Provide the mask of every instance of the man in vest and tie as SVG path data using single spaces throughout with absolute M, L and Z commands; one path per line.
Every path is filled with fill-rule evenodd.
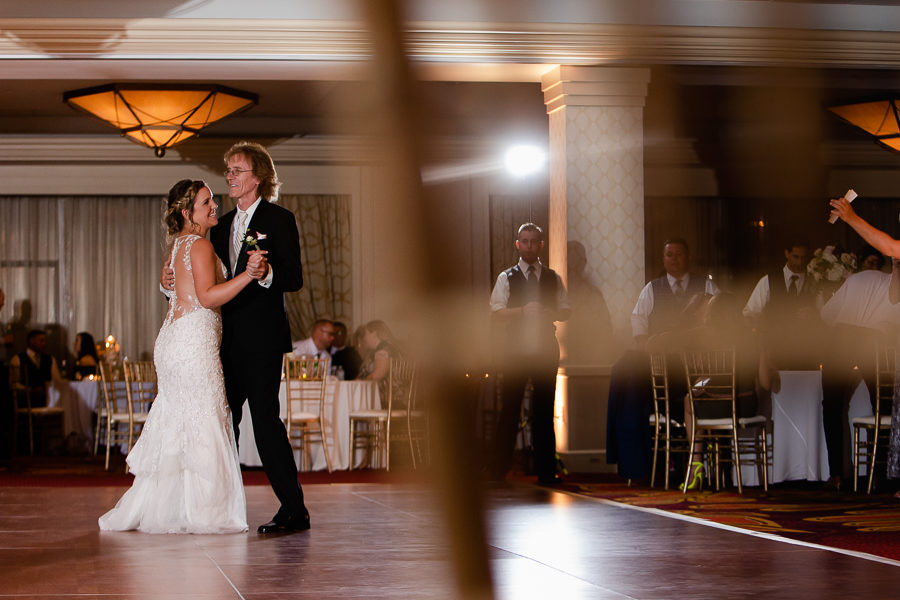
M 617 465 L 617 471 L 623 478 L 638 480 L 648 478 L 650 469 L 651 445 L 648 417 L 653 412 L 650 379 L 650 359 L 644 348 L 651 337 L 671 331 L 696 326 L 699 315 L 694 309 L 701 309 L 708 298 L 719 293 L 719 289 L 710 278 L 691 274 L 690 269 L 690 256 L 687 242 L 681 238 L 669 238 L 663 246 L 663 265 L 665 273 L 647 283 L 641 291 L 631 316 L 632 332 L 636 348 L 626 352 L 612 365 L 607 412 L 607 463 Z M 683 398 L 687 390 L 682 377 L 669 377 L 670 398 Z M 669 373 L 684 372 L 678 353 L 673 350 L 667 353 Z M 670 413 L 673 420 L 683 421 L 684 402 L 670 402 Z
M 495 480 L 502 481 L 511 467 L 525 387 L 530 379 L 532 387 L 530 424 L 534 454 L 534 465 L 540 485 L 553 485 L 559 481 L 556 465 L 556 442 L 553 422 L 556 379 L 559 357 L 559 347 L 555 333 L 555 322 L 568 320 L 570 311 L 566 289 L 557 273 L 541 264 L 539 254 L 544 245 L 543 229 L 532 223 L 525 223 L 518 230 L 516 245 L 520 258 L 517 264 L 499 274 L 491 296 L 492 320 L 505 326 L 506 331 L 503 361 L 502 407 L 498 422 L 491 473 Z
M 760 332 L 764 349 L 776 370 L 818 368 L 818 359 L 812 351 L 821 329 L 814 305 L 815 294 L 805 274 L 810 254 L 805 242 L 791 242 L 784 250 L 785 262 L 783 268 L 763 276 L 756 285 L 742 312 L 751 322 L 753 328 Z
M 675 329 L 695 325 L 689 313 L 697 298 L 717 295 L 719 290 L 715 283 L 707 277 L 692 276 L 689 270 L 690 258 L 687 242 L 680 238 L 671 238 L 664 243 L 663 262 L 665 274 L 647 283 L 640 293 L 631 317 L 632 333 L 638 348 L 642 348 L 649 337 Z

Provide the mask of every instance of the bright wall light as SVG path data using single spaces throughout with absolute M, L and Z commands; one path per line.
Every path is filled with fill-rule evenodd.
M 504 162 L 506 169 L 515 176 L 520 177 L 529 175 L 540 171 L 543 167 L 546 160 L 546 155 L 539 147 L 521 145 L 510 148 L 505 155 Z

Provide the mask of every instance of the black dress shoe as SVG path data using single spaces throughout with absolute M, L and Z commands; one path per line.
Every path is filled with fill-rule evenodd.
M 550 476 L 538 476 L 538 485 L 551 487 L 561 485 L 563 481 L 562 477 L 557 473 L 555 473 Z
M 258 533 L 262 534 L 281 533 L 293 532 L 309 530 L 311 526 L 308 514 L 301 517 L 291 517 L 285 520 L 273 520 L 258 527 Z

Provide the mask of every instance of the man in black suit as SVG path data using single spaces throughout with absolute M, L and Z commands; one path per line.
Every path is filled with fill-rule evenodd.
M 259 533 L 309 529 L 310 521 L 298 480 L 293 452 L 280 417 L 279 391 L 283 353 L 291 351 L 291 336 L 284 304 L 284 293 L 299 290 L 302 286 L 299 235 L 294 214 L 270 202 L 276 195 L 279 184 L 273 162 L 267 151 L 260 144 L 241 142 L 231 147 L 225 154 L 228 194 L 237 204 L 236 208 L 223 216 L 210 233 L 210 239 L 218 256 L 228 268 L 230 278 L 247 268 L 248 250 L 257 249 L 268 251 L 262 266 L 267 272 L 257 285 L 248 286 L 222 308 L 223 331 L 221 351 L 227 398 L 231 409 L 237 436 L 244 400 L 248 401 L 258 450 L 265 471 L 281 506 L 271 521 L 258 528 Z
M 222 307 L 222 332 L 221 355 L 227 398 L 232 413 L 235 435 L 238 436 L 244 400 L 248 401 L 258 451 L 264 470 L 281 505 L 272 520 L 258 527 L 259 534 L 305 530 L 310 528 L 309 514 L 305 506 L 292 450 L 280 414 L 279 392 L 283 354 L 291 351 L 291 336 L 284 304 L 284 293 L 299 290 L 302 286 L 299 235 L 294 214 L 272 203 L 280 186 L 271 157 L 262 145 L 240 141 L 227 151 L 224 158 L 227 166 L 225 173 L 229 195 L 237 204 L 236 208 L 221 217 L 217 225 L 210 230 L 210 239 L 216 253 L 226 267 L 229 279 L 248 269 L 248 251 L 265 250 L 266 255 L 254 277 L 260 277 L 258 283 L 249 285 Z M 171 289 L 168 283 L 172 270 L 166 270 L 163 276 L 164 286 Z

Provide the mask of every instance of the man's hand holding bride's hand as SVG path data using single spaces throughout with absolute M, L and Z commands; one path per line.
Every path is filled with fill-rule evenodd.
M 254 250 L 247 252 L 249 256 L 246 271 L 251 278 L 259 280 L 264 279 L 268 273 L 268 263 L 265 256 L 268 252 L 265 250 Z
M 164 289 L 172 291 L 174 288 L 175 279 L 174 275 L 174 271 L 171 266 L 171 259 L 167 259 L 163 266 L 160 279 L 160 284 Z

